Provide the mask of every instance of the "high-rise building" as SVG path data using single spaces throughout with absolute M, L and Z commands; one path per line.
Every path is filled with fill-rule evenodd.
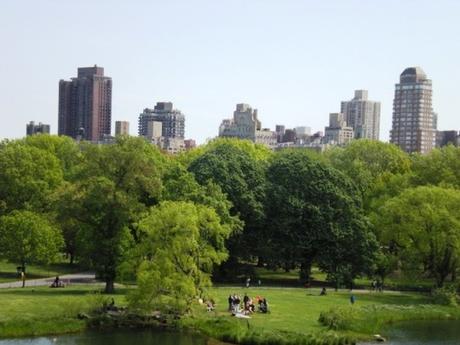
M 449 145 L 459 146 L 460 142 L 460 135 L 458 131 L 454 130 L 448 130 L 446 131 L 437 131 L 436 136 L 436 147 L 441 147 Z
M 277 133 L 265 128 L 261 128 L 261 123 L 258 118 L 257 109 L 253 109 L 247 104 L 240 103 L 242 104 L 237 104 L 236 109 L 233 114 L 233 119 L 224 119 L 219 128 L 219 136 L 224 137 L 234 137 L 242 139 L 247 139 L 257 143 L 263 144 L 269 147 L 274 147 L 277 142 Z
M 34 121 L 30 121 L 29 124 L 26 125 L 26 135 L 29 136 L 40 133 L 45 134 L 50 134 L 50 125 L 48 124 L 43 124 L 40 122 L 37 124 L 36 125 Z
M 349 101 L 345 101 L 341 102 L 341 111 L 344 115 L 347 126 L 352 127 L 354 132 L 354 136 L 356 139 L 363 138 L 377 140 L 379 139 L 380 117 L 380 102 L 372 101 L 368 100 L 368 90 L 355 90 L 355 94 L 353 99 Z
M 127 121 L 116 121 L 115 124 L 115 136 L 125 135 L 129 135 L 129 122 Z
M 59 87 L 58 135 L 66 135 L 75 138 L 80 138 L 92 141 L 98 141 L 111 134 L 111 113 L 112 79 L 104 75 L 104 69 L 96 65 L 93 67 L 78 68 L 78 76 L 68 81 L 60 80 Z
M 138 131 L 139 136 L 147 137 L 148 131 L 148 125 L 150 121 L 161 122 L 162 126 L 162 136 L 166 138 L 173 138 L 184 139 L 185 133 L 185 117 L 180 110 L 173 109 L 173 104 L 170 102 L 158 102 L 153 109 L 146 108 L 139 116 Z
M 433 112 L 432 105 L 432 83 L 420 67 L 411 67 L 405 69 L 400 76 L 400 83 L 395 85 L 395 94 L 393 106 L 393 116 L 392 129 L 390 133 L 390 142 L 396 144 L 404 151 L 409 153 L 413 152 L 426 153 L 430 152 L 435 146 L 436 142 L 436 131 L 437 115 Z
M 284 125 L 276 125 L 275 128 L 275 132 L 277 136 L 277 142 L 279 143 L 283 142 L 283 138 L 286 130 Z
M 347 126 L 346 122 L 342 113 L 331 113 L 329 116 L 329 126 L 325 128 L 325 135 L 324 139 L 326 144 L 337 145 L 345 145 L 351 141 L 354 137 L 354 133 L 352 127 Z

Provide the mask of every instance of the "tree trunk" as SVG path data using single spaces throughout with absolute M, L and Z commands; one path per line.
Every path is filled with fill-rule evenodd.
M 111 294 L 114 293 L 114 280 L 111 278 L 107 278 L 105 282 L 106 283 L 105 288 L 105 293 Z
M 302 263 L 300 269 L 300 278 L 301 282 L 305 284 L 309 284 L 310 280 L 312 264 L 311 261 L 306 261 Z
M 26 281 L 25 272 L 25 262 L 22 262 L 22 272 L 21 276 L 22 280 L 22 288 L 25 288 L 25 279 Z

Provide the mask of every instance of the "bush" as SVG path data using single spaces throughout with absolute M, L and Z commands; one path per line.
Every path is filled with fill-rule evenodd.
M 351 307 L 334 307 L 328 311 L 320 313 L 319 320 L 320 323 L 330 329 L 337 330 L 349 330 L 351 327 L 353 322 L 356 317 L 356 311 Z
M 436 304 L 442 305 L 453 306 L 457 306 L 458 304 L 458 297 L 457 292 L 454 286 L 446 286 L 446 287 L 435 289 L 432 293 L 433 302 Z

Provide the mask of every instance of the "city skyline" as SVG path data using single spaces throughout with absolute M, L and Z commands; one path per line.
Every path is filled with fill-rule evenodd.
M 49 0 L 38 4 L 26 1 L 26 6 L 13 3 L 2 4 L 0 17 L 5 27 L 0 36 L 6 48 L 1 68 L 3 77 L 0 86 L 1 115 L 9 119 L 8 126 L 0 129 L 0 138 L 18 138 L 24 136 L 24 124 L 33 121 L 51 124 L 52 133 L 57 133 L 57 80 L 73 76 L 78 66 L 101 65 L 113 80 L 112 126 L 116 120 L 124 120 L 134 124 L 145 105 L 160 101 L 173 102 L 187 117 L 186 137 L 196 139 L 200 143 L 216 135 L 221 119 L 227 118 L 236 103 L 247 103 L 256 106 L 265 126 L 274 129 L 276 124 L 283 123 L 288 128 L 307 125 L 315 132 L 326 127 L 329 113 L 338 112 L 340 101 L 350 99 L 353 90 L 368 89 L 373 99 L 381 102 L 380 139 L 388 142 L 391 125 L 394 84 L 403 69 L 410 66 L 421 66 L 433 82 L 433 107 L 439 115 L 438 130 L 459 129 L 455 82 L 460 77 L 460 73 L 452 64 L 460 58 L 460 49 L 456 45 L 456 15 L 460 10 L 460 4 L 453 1 L 405 3 L 390 1 L 380 4 L 361 1 L 313 3 L 308 1 L 264 2 L 223 2 L 217 5 L 210 1 L 185 4 L 175 1 L 160 5 L 140 1 L 134 5 L 103 2 L 95 4 L 86 0 L 72 5 Z M 27 97 L 34 108 L 33 117 L 24 107 L 24 79 L 32 85 L 40 85 Z M 146 20 L 152 13 L 163 13 L 155 17 L 158 24 L 153 29 Z M 106 25 L 99 25 L 99 13 L 104 11 Z M 355 46 L 348 43 L 357 37 L 361 43 Z M 174 26 L 164 25 L 172 18 L 178 23 Z M 13 21 L 20 14 L 23 21 Z

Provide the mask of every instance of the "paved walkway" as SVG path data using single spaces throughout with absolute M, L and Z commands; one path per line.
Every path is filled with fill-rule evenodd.
M 59 276 L 60 280 L 66 285 L 79 284 L 88 284 L 97 283 L 95 278 L 95 274 L 90 272 L 81 273 L 71 274 Z M 41 286 L 50 286 L 54 281 L 56 277 L 50 277 L 48 278 L 35 279 L 27 280 L 26 278 L 26 287 Z M 9 288 L 15 288 L 22 287 L 22 281 L 13 281 L 15 282 L 0 283 L 0 289 Z

